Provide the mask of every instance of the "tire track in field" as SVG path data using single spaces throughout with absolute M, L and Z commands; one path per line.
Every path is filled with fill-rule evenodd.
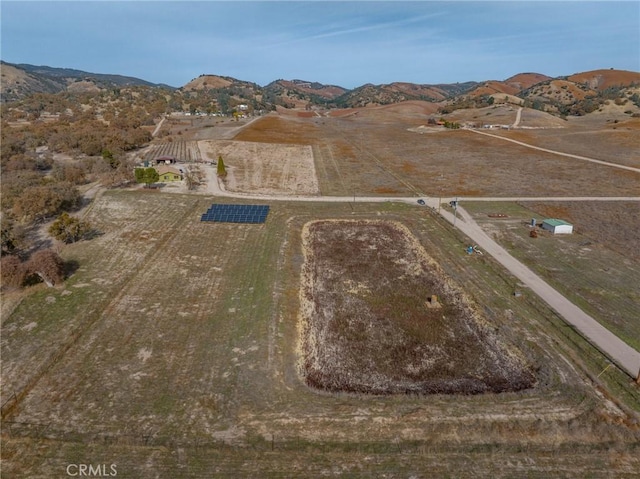
M 386 167 L 382 161 L 377 156 L 357 145 L 356 142 L 350 142 L 345 135 L 336 128 L 332 126 L 331 127 L 346 143 L 350 145 L 359 152 L 365 154 L 371 158 L 379 169 L 384 173 L 394 178 L 399 183 L 405 186 L 410 191 L 419 196 L 424 196 L 424 194 L 413 185 L 407 181 L 403 180 L 402 178 Z
M 315 167 L 317 175 L 318 183 L 318 189 L 321 194 L 325 193 L 320 188 L 321 183 L 324 187 L 324 185 L 330 185 L 326 162 L 324 161 L 320 145 L 312 145 L 312 153 L 314 160 Z M 324 190 L 328 188 L 328 186 L 325 186 Z M 320 175 L 322 175 L 322 179 L 321 181 Z
M 327 149 L 328 155 L 336 173 L 339 181 L 342 188 L 343 194 L 347 195 L 349 191 L 346 186 L 342 175 L 340 169 L 334 156 L 332 150 L 331 145 L 326 145 L 325 148 Z
M 53 352 L 50 356 L 33 376 L 22 388 L 19 392 L 14 393 L 15 401 L 2 412 L 2 419 L 8 418 L 22 404 L 24 400 L 36 386 L 65 356 L 97 322 L 103 319 L 116 309 L 118 305 L 127 293 L 128 287 L 137 277 L 145 273 L 147 269 L 143 267 L 134 270 L 128 278 L 124 279 L 118 293 L 102 310 L 96 311 L 89 315 L 86 320 L 77 325 L 71 332 L 67 341 L 60 346 L 57 351 Z M 165 253 L 164 249 L 173 237 L 181 233 L 183 224 L 192 220 L 200 202 L 196 200 L 193 204 L 178 221 L 164 229 L 168 232 L 156 243 L 156 247 L 150 250 L 146 257 L 139 263 L 153 265 L 155 259 Z

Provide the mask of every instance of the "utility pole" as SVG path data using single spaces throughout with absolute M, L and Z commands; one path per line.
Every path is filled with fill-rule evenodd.
M 457 213 L 458 197 L 456 197 L 454 201 L 454 217 L 453 228 L 455 228 L 456 227 Z

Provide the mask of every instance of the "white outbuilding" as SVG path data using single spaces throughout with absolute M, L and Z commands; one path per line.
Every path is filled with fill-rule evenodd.
M 573 225 L 565 221 L 557 219 L 547 219 L 542 222 L 542 228 L 546 230 L 550 231 L 554 234 L 571 234 L 573 231 Z

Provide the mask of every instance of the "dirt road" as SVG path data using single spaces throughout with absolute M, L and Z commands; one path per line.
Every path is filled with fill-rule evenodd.
M 488 133 L 473 129 L 466 130 L 482 135 L 517 144 L 521 146 L 557 155 L 566 157 L 590 162 L 598 164 L 640 173 L 640 168 L 633 167 L 609 162 L 572 154 L 557 151 L 531 145 L 523 142 Z
M 163 116 L 159 123 L 157 125 L 152 134 L 152 137 L 156 137 L 156 136 L 159 132 L 166 119 L 166 116 Z
M 512 128 L 514 128 L 518 127 L 521 121 L 521 117 L 523 109 L 523 107 L 520 107 L 517 112 L 515 121 L 514 122 L 512 126 Z

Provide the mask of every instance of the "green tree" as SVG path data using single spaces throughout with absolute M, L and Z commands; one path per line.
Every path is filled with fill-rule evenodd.
M 227 174 L 226 168 L 223 159 L 221 155 L 219 155 L 217 165 L 217 175 L 220 177 L 225 177 Z
M 156 183 L 159 179 L 159 175 L 157 171 L 152 167 L 147 168 L 136 168 L 135 173 L 136 183 L 144 183 L 147 187 L 151 184 Z
M 75 217 L 69 215 L 68 213 L 64 212 L 57 218 L 49 228 L 49 232 L 52 237 L 65 243 L 72 243 L 78 241 L 86 236 L 91 229 L 90 224 Z
M 118 160 L 114 157 L 114 153 L 111 151 L 107 149 L 103 149 L 101 153 L 101 154 L 103 158 L 112 168 L 116 168 L 118 165 Z

